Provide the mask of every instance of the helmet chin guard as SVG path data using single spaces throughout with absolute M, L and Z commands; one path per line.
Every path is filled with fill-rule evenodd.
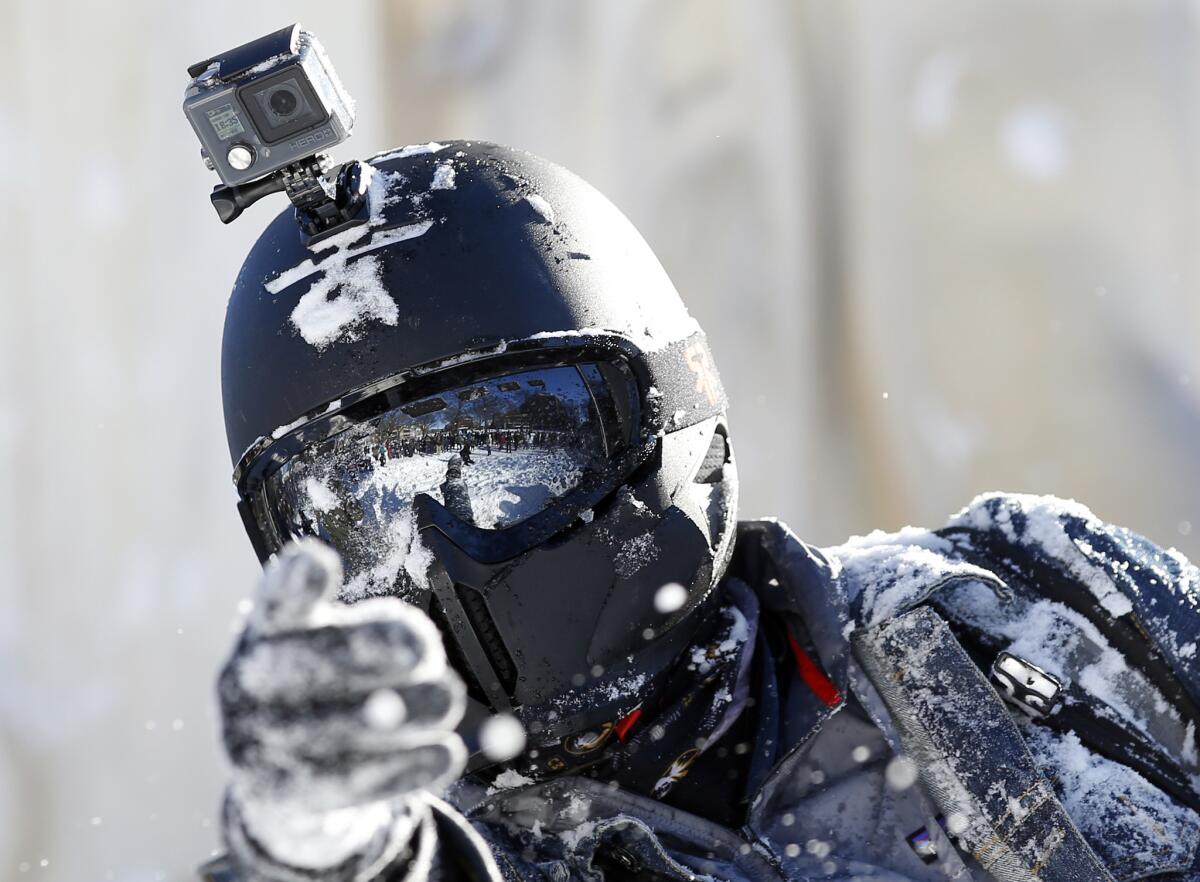
M 481 716 L 508 711 L 524 722 L 532 744 L 551 744 L 614 723 L 639 705 L 704 620 L 732 549 L 737 505 L 737 478 L 724 414 L 727 403 L 707 344 L 648 247 L 626 219 L 594 189 L 566 170 L 528 154 L 482 143 L 453 142 L 402 149 L 372 160 L 370 222 L 307 248 L 287 215 L 276 219 L 256 244 L 240 273 L 228 307 L 222 361 L 226 423 L 244 523 L 262 559 L 295 535 L 316 533 L 344 552 L 365 534 L 330 516 L 336 505 L 307 483 L 317 466 L 340 454 L 339 504 L 366 499 L 367 477 L 379 516 L 411 519 L 395 576 L 373 585 L 370 593 L 395 593 L 427 610 L 444 633 L 449 658 L 466 680 L 473 704 L 464 733 L 470 745 Z M 481 517 L 454 487 L 471 485 L 480 444 L 552 450 L 563 464 L 554 488 L 504 485 L 514 499 L 538 499 L 517 513 Z M 447 480 L 411 479 L 434 434 Z M 654 599 L 671 582 L 687 591 L 682 608 L 661 613 Z M 590 399 L 548 387 L 577 372 Z M 360 443 L 365 462 L 348 458 Z
M 534 743 L 546 744 L 617 721 L 638 706 L 653 689 L 657 677 L 684 650 L 708 611 L 710 598 L 731 554 L 736 520 L 736 479 L 732 458 L 724 458 L 720 477 L 697 472 L 664 503 L 663 471 L 653 465 L 598 506 L 589 522 L 577 521 L 558 536 L 508 561 L 482 565 L 437 526 L 437 502 L 421 504 L 422 540 L 433 552 L 432 601 L 456 666 L 469 682 L 471 698 L 482 707 L 514 713 L 526 726 Z M 678 433 L 692 436 L 664 439 L 663 447 L 700 449 L 699 465 L 712 445 L 719 445 L 727 457 L 723 428 L 715 419 Z M 688 597 L 680 609 L 662 613 L 655 601 L 663 585 L 684 585 Z

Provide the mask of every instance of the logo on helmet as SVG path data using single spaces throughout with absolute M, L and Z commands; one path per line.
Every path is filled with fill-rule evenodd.
M 706 350 L 701 343 L 695 343 L 686 350 L 684 355 L 687 366 L 694 373 L 696 383 L 695 387 L 696 391 L 705 395 L 710 405 L 716 405 L 719 399 L 718 384 Z

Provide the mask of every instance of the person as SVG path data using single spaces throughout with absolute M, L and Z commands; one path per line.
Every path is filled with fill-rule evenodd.
M 466 460 L 457 453 L 451 455 L 446 464 L 445 478 L 438 488 L 445 509 L 465 524 L 473 525 L 475 521 L 469 487 L 463 479 L 462 472 Z
M 222 360 L 225 419 L 243 521 L 266 571 L 252 611 L 218 682 L 224 741 L 233 769 L 221 816 L 227 852 L 202 871 L 209 880 L 792 880 L 1053 880 L 1200 879 L 1200 763 L 1195 742 L 1200 700 L 1200 573 L 1184 559 L 1061 499 L 985 494 L 937 529 L 876 533 L 824 550 L 807 545 L 776 520 L 737 521 L 738 480 L 724 391 L 707 342 L 647 245 L 614 206 L 571 172 L 527 153 L 476 141 L 409 146 L 371 160 L 369 222 L 306 249 L 287 214 L 272 221 L 245 261 L 228 306 Z M 514 443 L 516 429 L 499 433 L 505 473 L 470 486 L 470 520 L 454 512 L 463 469 L 419 456 L 356 472 L 343 466 L 367 438 L 441 436 L 450 402 L 481 422 L 489 399 L 504 394 L 517 415 L 533 399 L 575 442 L 545 452 Z

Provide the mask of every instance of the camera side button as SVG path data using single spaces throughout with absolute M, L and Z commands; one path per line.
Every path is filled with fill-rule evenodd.
M 255 154 L 252 148 L 243 144 L 235 144 L 230 147 L 227 153 L 226 158 L 229 165 L 234 169 L 240 171 L 248 169 L 255 162 Z

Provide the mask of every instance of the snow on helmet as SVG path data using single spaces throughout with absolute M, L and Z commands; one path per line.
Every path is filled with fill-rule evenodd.
M 469 686 L 473 723 L 494 710 L 517 714 L 538 744 L 605 728 L 639 705 L 695 633 L 732 549 L 738 484 L 725 422 L 726 399 L 707 344 L 651 250 L 626 218 L 595 189 L 565 169 L 527 153 L 477 141 L 411 146 L 370 160 L 370 222 L 305 248 L 289 212 L 277 217 L 258 240 L 240 271 L 228 306 L 222 352 L 224 412 L 243 521 L 261 560 L 298 535 L 316 534 L 337 548 L 348 564 L 344 599 L 393 593 L 426 610 L 443 631 L 449 657 Z M 655 602 L 661 588 L 670 584 L 683 604 Z

